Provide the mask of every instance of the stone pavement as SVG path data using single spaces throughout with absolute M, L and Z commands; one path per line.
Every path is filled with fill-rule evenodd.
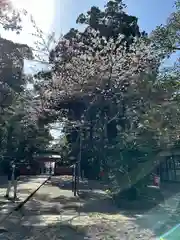
M 53 227 L 53 235 L 52 239 L 57 236 L 57 239 L 64 239 L 58 237 L 62 237 L 62 233 L 59 233 L 59 227 L 56 226 L 61 222 L 69 220 L 76 215 L 76 210 L 69 211 L 65 213 L 65 215 L 61 216 L 61 212 L 62 204 L 60 204 L 62 197 L 68 198 L 69 199 L 73 198 L 72 191 L 66 190 L 61 191 L 58 184 L 53 186 L 52 180 L 38 190 L 38 191 L 18 212 L 14 212 L 7 220 L 3 222 L 0 227 L 3 227 L 9 231 L 0 234 L 0 239 L 11 239 L 15 240 L 34 239 L 51 239 L 49 236 L 52 232 L 49 233 L 49 227 Z M 40 185 L 39 179 L 31 179 L 32 181 L 27 184 L 23 183 L 19 185 L 19 195 L 22 198 L 31 191 L 32 186 L 36 187 Z M 64 227 L 63 235 L 68 236 L 65 239 L 71 239 L 71 231 L 74 235 L 74 231 L 68 228 L 61 224 L 61 229 Z M 58 233 L 54 234 L 54 229 L 56 230 L 58 229 Z
M 145 213 L 133 211 L 127 211 L 120 210 L 115 207 L 107 196 L 102 185 L 95 181 L 85 181 L 81 183 L 81 188 L 80 197 L 74 197 L 71 188 L 71 177 L 62 176 L 60 177 L 54 177 L 39 189 L 36 193 L 19 211 L 15 212 L 7 219 L 0 226 L 5 228 L 8 232 L 0 233 L 0 239 L 25 240 L 67 240 L 71 239 L 78 240 L 85 239 L 98 240 L 112 239 L 133 240 L 137 239 L 142 240 L 155 240 L 160 233 L 159 228 L 164 232 L 173 227 L 180 220 L 179 215 L 180 211 L 179 206 L 179 187 L 175 186 L 176 194 L 173 191 L 170 198 L 169 191 L 164 192 L 165 200 L 149 211 Z M 26 198 L 30 192 L 37 188 L 46 177 L 41 176 L 22 180 L 19 185 L 18 192 L 21 199 Z M 5 210 L 12 209 L 13 203 L 4 203 L 0 205 L 1 209 L 1 216 Z M 0 191 L 2 197 L 5 192 L 5 187 L 2 183 Z M 164 225 L 166 229 L 162 229 Z M 172 189 L 172 185 L 169 187 Z
M 81 188 L 82 189 L 81 198 L 74 197 L 71 188 L 71 178 L 67 177 L 52 177 L 52 179 L 39 189 L 37 193 L 23 207 L 20 211 L 13 213 L 11 217 L 4 222 L 3 226 L 9 231 L 2 234 L 0 239 L 27 240 L 68 240 L 72 239 L 77 240 L 89 239 L 94 240 L 98 239 L 101 240 L 109 239 L 116 240 L 133 240 L 137 239 L 142 240 L 152 240 L 156 239 L 152 232 L 147 229 L 141 229 L 135 222 L 134 218 L 120 214 L 119 210 L 114 207 L 100 185 L 93 182 L 83 182 Z M 23 192 L 23 188 L 18 191 Z M 25 189 L 23 193 L 28 192 Z
M 18 189 L 17 194 L 19 199 L 18 202 L 14 203 L 8 200 L 4 199 L 4 196 L 6 192 L 7 184 L 7 178 L 3 176 L 1 176 L 0 179 L 0 213 L 1 211 L 0 218 L 0 222 L 2 221 L 5 216 L 9 213 L 16 207 L 18 203 L 26 199 L 33 191 L 39 187 L 39 185 L 43 183 L 47 177 L 48 176 L 35 176 L 21 177 L 20 181 L 18 183 Z M 13 188 L 10 190 L 13 191 Z M 12 191 L 10 194 L 12 195 Z

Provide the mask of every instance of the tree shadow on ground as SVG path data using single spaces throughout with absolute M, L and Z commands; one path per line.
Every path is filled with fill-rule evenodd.
M 137 224 L 141 226 L 143 228 L 148 228 L 153 229 L 157 236 L 160 236 L 171 229 L 175 226 L 180 223 L 180 195 L 179 186 L 176 184 L 172 184 L 168 186 L 164 185 L 161 191 L 162 195 L 164 196 L 164 200 L 160 202 L 158 202 L 160 203 L 147 211 L 141 216 L 136 218 L 136 220 Z
M 76 225 L 70 226 L 75 231 L 77 230 L 81 232 L 83 237 L 87 236 L 89 231 L 91 231 L 91 237 L 98 228 L 98 231 L 106 232 L 112 224 L 114 229 L 110 232 L 121 232 L 122 236 L 126 236 L 131 229 L 132 233 L 138 236 L 147 229 L 159 236 L 175 225 L 180 222 L 180 204 L 179 206 L 180 193 L 178 193 L 179 185 L 170 185 L 169 188 L 163 186 L 161 192 L 157 189 L 150 188 L 147 195 L 153 194 L 157 199 L 144 198 L 142 197 L 136 201 L 128 201 L 121 198 L 118 209 L 104 191 L 104 188 L 100 189 L 99 182 L 96 187 L 94 182 L 93 189 L 91 183 L 86 184 L 84 188 L 79 193 L 79 197 L 74 197 L 71 191 L 59 187 L 59 185 L 49 181 L 44 187 L 53 186 L 56 193 L 55 197 L 52 196 L 50 191 L 46 190 L 41 192 L 41 194 L 37 194 L 28 202 L 23 207 L 18 213 L 21 220 L 20 225 L 24 226 L 24 236 L 28 234 L 31 236 L 36 233 L 45 231 L 47 226 L 41 226 L 44 222 L 44 218 L 53 218 L 54 224 L 48 225 L 48 228 L 50 226 L 61 229 L 62 225 L 62 232 L 65 236 L 61 239 L 69 239 L 73 238 L 70 234 L 65 232 L 69 229 L 69 222 L 66 227 L 67 220 L 63 225 L 60 221 L 61 215 L 65 215 L 65 217 L 78 219 L 79 211 L 83 218 L 80 223 L 76 223 Z M 84 219 L 86 215 L 90 216 L 88 222 L 88 227 L 84 224 L 85 220 Z M 32 239 L 30 238 L 18 238 L 11 238 L 13 239 Z M 28 228 L 28 222 L 34 225 Z M 83 239 L 80 234 L 76 239 Z M 49 235 L 47 239 L 54 239 Z M 26 188 L 23 193 L 28 192 Z M 134 225 L 138 226 L 136 231 Z M 102 227 L 100 222 L 104 222 Z M 17 222 L 15 220 L 11 222 Z M 126 229 L 125 225 L 128 225 Z M 96 240 L 96 234 L 94 238 Z M 47 238 L 41 238 L 44 240 Z M 57 232 L 56 234 L 61 234 Z M 141 239 L 146 239 L 142 237 Z
M 80 191 L 80 198 L 82 201 L 81 211 L 87 213 L 98 212 L 96 213 L 114 214 L 118 213 L 132 219 L 139 227 L 141 229 L 149 229 L 154 232 L 156 236 L 160 236 L 176 225 L 180 223 L 180 206 L 179 202 L 180 196 L 179 190 L 180 188 L 180 184 L 174 183 L 166 184 L 162 184 L 161 189 L 150 187 L 146 189 L 147 191 L 142 194 L 138 199 L 134 201 L 130 201 L 127 199 L 119 199 L 118 204 L 118 208 L 113 204 L 111 199 L 107 198 L 100 190 L 104 191 L 105 187 L 98 183 L 98 188 L 95 183 L 92 187 L 92 184 L 86 182 L 85 185 L 81 184 Z M 68 184 L 70 189 L 71 186 L 69 182 L 64 184 L 62 180 L 63 186 L 59 185 L 59 189 L 68 189 Z M 57 185 L 58 179 L 57 182 L 53 182 L 52 184 Z M 64 199 L 65 204 L 69 200 Z M 65 208 L 68 209 L 68 203 Z M 61 197 L 60 201 L 64 201 Z
M 107 185 L 103 185 L 100 181 L 86 181 L 80 183 L 79 192 L 79 197 L 83 203 L 82 210 L 87 213 L 90 212 L 113 213 L 122 212 L 120 211 L 126 212 L 127 216 L 132 216 L 146 212 L 155 207 L 160 203 L 164 201 L 164 195 L 157 189 L 150 189 L 148 196 L 139 198 L 135 201 L 130 201 L 127 199 L 119 199 L 118 204 L 118 209 L 116 204 L 116 206 L 112 207 L 113 203 L 114 204 L 112 199 L 106 194 L 105 189 L 107 189 Z M 56 178 L 56 180 L 52 179 L 50 185 L 58 187 L 61 191 L 72 190 L 72 183 L 68 181 L 68 182 L 64 181 L 61 179 Z M 59 197 L 59 199 L 53 199 L 50 201 L 58 201 L 63 202 L 67 203 L 67 202 L 71 201 L 71 198 L 66 198 L 62 193 L 62 197 Z M 101 200 L 101 205 L 98 204 Z M 112 206 L 110 207 L 107 206 Z
M 88 214 L 89 213 L 102 213 L 111 214 L 119 212 L 119 209 L 118 209 L 112 205 L 112 203 L 111 199 L 107 197 L 107 194 L 103 194 L 102 192 L 94 191 L 96 192 L 90 191 L 91 192 L 84 191 L 86 192 L 81 191 L 77 197 L 71 196 L 67 196 L 62 192 L 68 191 L 63 189 L 59 189 L 59 196 L 54 198 L 52 198 L 47 194 L 36 195 L 36 200 L 40 202 L 43 201 L 49 201 L 53 207 L 53 205 L 59 206 L 63 212 L 63 210 L 71 210 L 73 209 L 76 210 L 80 207 L 81 208 L 81 212 Z
M 84 228 L 78 228 L 74 226 L 67 222 L 61 223 L 62 222 L 57 222 L 53 224 L 49 224 L 45 226 L 41 225 L 44 223 L 39 219 L 37 218 L 33 220 L 32 221 L 32 217 L 29 222 L 28 219 L 23 220 L 23 218 L 13 218 L 6 224 L 3 225 L 7 232 L 0 234 L 0 238 L 1 240 L 1 235 L 3 240 L 7 239 L 16 240 L 47 240 L 51 239 L 68 240 L 72 239 L 77 240 L 84 240 L 86 236 L 86 229 Z
M 137 200 L 133 201 L 129 201 L 128 199 L 119 199 L 118 203 L 117 203 L 120 214 L 122 214 L 133 219 L 136 224 L 142 229 L 149 229 L 154 232 L 157 237 L 162 235 L 171 229 L 175 226 L 180 223 L 180 185 L 175 183 L 169 184 L 163 184 L 161 189 L 150 187 L 145 190 L 148 192 L 144 192 L 144 195 L 140 196 Z
M 106 190 L 108 186 L 108 185 L 101 182 L 102 181 L 94 180 L 88 180 L 84 179 L 86 180 L 80 180 L 79 184 L 77 184 L 77 188 L 81 190 Z M 60 188 L 67 190 L 72 190 L 72 177 L 70 176 L 58 176 L 60 177 L 55 176 L 57 177 L 52 177 L 50 182 L 48 183 L 53 186 L 58 186 Z
M 106 194 L 99 190 L 90 191 L 85 189 L 80 192 L 80 198 L 75 198 L 68 193 L 68 196 L 66 190 L 58 188 L 53 188 L 56 193 L 56 197 L 51 196 L 50 191 L 48 187 L 49 182 L 44 188 L 39 195 L 37 194 L 28 202 L 24 205 L 20 211 L 15 213 L 16 215 L 7 220 L 6 226 L 13 237 L 9 239 L 26 239 L 24 240 L 36 239 L 40 240 L 53 239 L 55 235 L 57 239 L 85 239 L 87 236 L 90 239 L 105 239 L 105 235 L 109 237 L 108 239 L 128 239 L 127 235 L 134 239 L 137 235 L 139 239 L 145 239 L 141 236 L 140 238 L 141 232 L 138 228 L 134 230 L 133 222 L 129 223 L 120 215 L 119 211 L 116 207 L 109 203 L 110 199 L 106 198 Z M 52 229 L 52 234 L 49 233 L 49 229 Z M 79 207 L 79 203 L 81 203 L 80 210 Z M 47 237 L 45 232 L 47 229 Z M 63 192 L 66 195 L 63 197 Z M 116 235 L 116 238 L 113 236 Z
M 71 178 L 68 179 L 68 182 L 67 180 L 60 177 L 58 178 L 51 178 L 51 182 L 49 182 L 49 185 L 57 187 L 62 191 L 62 194 L 56 198 L 51 199 L 51 202 L 55 202 L 58 201 L 63 204 L 67 205 L 71 202 L 75 202 L 76 198 L 76 202 L 80 202 L 82 206 L 80 210 L 86 213 L 91 212 L 113 213 L 118 211 L 114 209 L 116 208 L 111 208 L 111 210 L 108 206 L 110 205 L 111 199 L 107 197 L 107 194 L 105 193 L 105 189 L 107 189 L 107 186 L 103 184 L 99 181 L 92 181 L 94 180 L 89 181 L 85 180 L 86 181 L 80 181 L 80 183 L 78 189 L 78 197 L 66 197 L 63 193 L 63 191 L 68 191 L 68 190 L 72 191 L 72 185 Z M 101 202 L 101 204 L 98 203 Z
M 0 239 L 13 239 L 21 240 L 30 239 L 34 240 L 36 239 L 41 240 L 41 239 L 45 240 L 54 239 L 65 239 L 63 240 L 75 239 L 79 240 L 84 239 L 86 235 L 84 229 L 78 230 L 68 222 L 66 221 L 63 223 L 57 220 L 52 224 L 45 224 L 44 226 L 44 221 L 43 217 L 49 215 L 53 215 L 59 218 L 60 214 L 59 208 L 56 203 L 53 207 L 48 205 L 48 199 L 44 194 L 41 198 L 45 201 L 44 202 L 36 200 L 37 199 L 32 199 L 28 202 L 18 211 L 12 212 L 14 213 L 2 222 L 0 228 L 7 230 L 0 232 Z M 23 193 L 29 193 L 29 189 L 23 189 Z M 4 216 L 7 214 L 3 215 Z M 22 189 L 21 192 L 22 193 Z
M 107 239 L 126 239 L 133 239 L 137 237 L 141 240 L 145 238 L 141 237 L 141 234 L 138 229 L 134 230 L 132 226 L 128 225 L 128 228 L 125 228 L 122 221 L 120 222 L 113 218 L 107 220 L 105 216 L 98 216 L 94 215 L 90 216 L 77 216 L 71 217 L 67 220 L 62 221 L 60 217 L 55 214 L 57 218 L 53 218 L 51 215 L 49 219 L 51 223 L 48 223 L 46 213 L 40 211 L 39 215 L 37 212 L 40 206 L 35 202 L 30 202 L 31 208 L 29 209 L 25 205 L 26 211 L 24 212 L 18 212 L 10 217 L 2 226 L 9 231 L 3 234 L 4 238 L 2 239 L 6 239 L 5 236 L 9 236 L 9 239 L 26 240 L 40 240 L 59 239 L 66 240 L 73 239 L 77 240 L 86 239 Z M 29 210 L 33 207 L 33 211 Z

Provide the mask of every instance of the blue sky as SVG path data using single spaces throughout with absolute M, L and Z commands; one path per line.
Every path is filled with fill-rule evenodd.
M 142 30 L 149 32 L 151 31 L 158 25 L 165 22 L 170 13 L 173 11 L 174 0 L 126 0 L 124 1 L 127 6 L 127 10 L 126 11 L 130 14 L 137 16 L 139 20 L 139 24 Z M 75 20 L 79 13 L 86 12 L 92 5 L 99 6 L 101 9 L 107 1 L 105 0 L 75 0 L 56 0 L 56 6 L 57 12 L 55 20 L 56 20 L 56 30 L 65 32 L 72 27 L 76 27 Z M 63 10 L 58 11 L 59 7 L 60 9 L 63 1 L 64 1 Z

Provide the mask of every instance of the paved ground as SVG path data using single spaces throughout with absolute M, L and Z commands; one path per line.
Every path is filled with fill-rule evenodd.
M 18 203 L 22 201 L 27 198 L 29 194 L 35 190 L 41 183 L 47 179 L 47 176 L 39 176 L 31 177 L 33 176 L 25 177 L 21 177 L 21 179 L 18 184 L 18 190 L 17 194 L 19 199 L 16 203 L 14 203 L 3 198 L 6 192 L 7 184 L 7 178 L 3 176 L 3 178 L 1 175 L 0 180 L 0 220 L 0 224 L 2 220 L 3 222 L 4 217 L 16 207 Z M 11 190 L 10 196 L 13 196 L 13 187 Z
M 74 197 L 71 190 L 71 178 L 67 177 L 53 177 L 51 181 L 47 182 L 21 210 L 12 214 L 12 216 L 7 219 L 0 225 L 9 231 L 0 234 L 0 239 L 25 240 L 67 240 L 71 239 L 78 240 L 87 239 L 96 240 L 113 240 L 117 239 L 126 240 L 154 240 L 163 233 L 178 223 L 180 210 L 179 205 L 179 196 L 177 191 L 169 195 L 170 190 L 162 192 L 166 200 L 157 205 L 150 210 L 143 213 L 139 211 L 126 211 L 120 210 L 114 207 L 111 201 L 106 195 L 102 186 L 96 182 L 84 182 L 80 185 L 82 190 L 80 194 L 81 198 Z M 18 193 L 21 199 L 26 197 L 45 180 L 45 177 L 36 177 L 23 180 L 19 185 Z M 0 205 L 2 215 L 14 206 L 12 203 L 6 203 Z M 5 192 L 5 185 L 1 187 L 0 194 L 2 197 Z M 174 188 L 177 190 L 177 186 Z
M 141 229 L 135 222 L 135 218 L 126 216 L 120 213 L 119 210 L 114 207 L 103 191 L 101 186 L 92 182 L 90 183 L 83 183 L 82 185 L 84 189 L 81 194 L 81 200 L 78 198 L 73 196 L 71 189 L 71 184 L 68 179 L 56 178 L 55 177 L 41 188 L 30 201 L 25 204 L 21 211 L 15 213 L 3 223 L 3 226 L 8 229 L 8 232 L 2 234 L 2 239 L 33 240 L 64 240 L 75 239 L 73 240 L 90 239 L 94 240 L 97 239 L 110 239 L 114 240 L 117 239 L 132 240 L 137 239 L 142 240 L 151 239 L 155 239 L 152 232 L 147 229 Z M 27 189 L 21 188 L 20 192 L 26 193 Z

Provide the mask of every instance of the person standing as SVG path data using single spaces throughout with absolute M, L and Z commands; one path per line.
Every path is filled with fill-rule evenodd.
M 10 199 L 10 191 L 13 184 L 14 192 L 14 198 L 12 199 L 16 200 L 17 198 L 17 182 L 20 176 L 20 172 L 19 167 L 14 163 L 16 162 L 11 162 L 8 169 L 8 185 L 6 193 L 5 198 Z

